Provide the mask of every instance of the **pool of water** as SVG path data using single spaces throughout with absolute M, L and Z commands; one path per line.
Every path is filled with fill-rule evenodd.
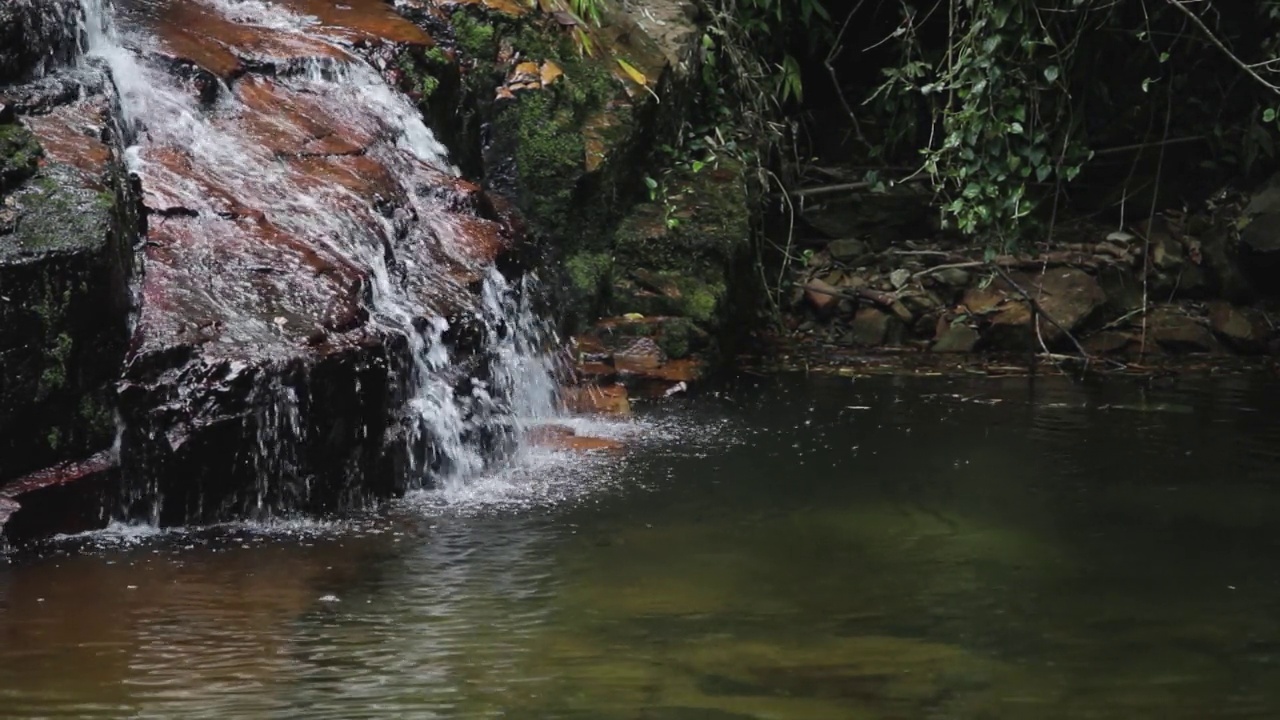
M 664 406 L 606 431 L 630 435 L 623 455 L 540 455 L 463 487 L 409 499 L 376 515 L 331 524 L 303 522 L 158 535 L 122 530 L 66 541 L 0 566 L 0 716 L 7 718 L 535 718 L 655 720 L 1021 718 L 1280 718 L 1280 384 L 1273 378 L 1228 377 L 1181 381 L 1160 387 L 1116 381 L 786 377 L 743 381 L 717 395 Z

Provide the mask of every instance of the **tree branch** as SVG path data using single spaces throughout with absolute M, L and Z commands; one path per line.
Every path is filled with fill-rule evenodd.
M 1268 81 L 1255 71 L 1252 66 L 1242 60 L 1232 51 L 1225 44 L 1203 21 L 1195 12 L 1188 8 L 1183 0 L 1167 0 L 1167 2 L 1184 14 L 1204 33 L 1211 43 L 1218 47 L 1231 61 L 1247 74 L 1274 94 L 1280 95 L 1280 87 Z

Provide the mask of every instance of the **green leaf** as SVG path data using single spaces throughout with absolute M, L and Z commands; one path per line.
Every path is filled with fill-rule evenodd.
M 1275 121 L 1277 114 L 1276 109 L 1272 108 L 1268 108 L 1263 111 L 1263 121 L 1269 123 Z
M 1050 65 L 1044 69 L 1043 74 L 1047 81 L 1051 83 L 1055 82 L 1058 78 L 1060 74 L 1060 68 L 1055 65 Z

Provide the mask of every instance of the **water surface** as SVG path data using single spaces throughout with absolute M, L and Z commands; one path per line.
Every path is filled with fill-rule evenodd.
M 1222 377 L 1157 386 L 1123 382 L 1083 385 L 1060 379 L 787 378 L 744 382 L 726 392 L 649 411 L 627 429 L 630 450 L 622 457 L 535 456 L 520 466 L 445 492 L 418 496 L 375 516 L 340 522 L 233 528 L 141 538 L 122 533 L 66 542 L 0 567 L 0 717 L 285 718 L 845 719 L 936 718 L 1275 718 L 1280 710 L 1280 387 L 1264 378 Z

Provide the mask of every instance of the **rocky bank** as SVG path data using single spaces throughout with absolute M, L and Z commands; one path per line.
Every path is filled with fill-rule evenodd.
M 804 346 L 856 348 L 871 352 L 916 352 L 944 357 L 973 353 L 1063 356 L 1098 362 L 1096 367 L 1160 362 L 1159 358 L 1189 355 L 1280 355 L 1280 285 L 1276 285 L 1275 189 L 1265 188 L 1252 195 L 1225 194 L 1198 212 L 1167 211 L 1120 228 L 1064 223 L 1053 240 L 1019 254 L 989 256 L 960 239 L 951 239 L 924 224 L 891 223 L 871 229 L 861 217 L 880 202 L 863 198 L 817 203 L 806 209 L 805 235 L 796 244 L 805 255 L 793 270 L 786 330 Z M 914 218 L 929 215 L 924 197 L 917 197 Z

